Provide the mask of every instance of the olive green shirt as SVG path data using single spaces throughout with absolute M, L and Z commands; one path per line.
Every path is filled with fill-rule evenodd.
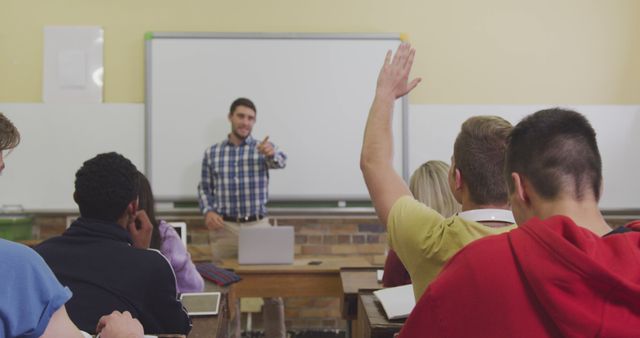
M 447 218 L 410 196 L 404 196 L 395 202 L 390 212 L 387 224 L 390 246 L 395 251 L 410 275 L 416 300 L 420 299 L 430 282 L 434 280 L 445 264 L 451 257 L 466 245 L 475 240 L 486 236 L 503 233 L 514 229 L 516 225 L 495 228 L 487 226 L 477 222 L 465 220 L 457 215 Z

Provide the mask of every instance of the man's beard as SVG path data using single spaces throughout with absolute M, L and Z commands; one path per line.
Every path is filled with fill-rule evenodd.
M 251 132 L 247 133 L 247 135 L 245 136 L 240 135 L 235 129 L 231 131 L 233 132 L 232 133 L 239 139 L 243 140 L 247 138 L 249 135 L 250 137 Z

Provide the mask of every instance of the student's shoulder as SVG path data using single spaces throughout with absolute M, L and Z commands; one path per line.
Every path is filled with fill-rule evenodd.
M 473 284 L 475 289 L 481 289 L 495 284 L 499 278 L 513 268 L 512 255 L 510 255 L 509 240 L 506 233 L 499 235 L 494 235 L 479 239 L 470 243 L 457 252 L 445 265 L 439 276 L 430 286 L 433 292 L 439 292 L 443 290 L 447 290 L 453 286 L 462 288 L 465 283 Z
M 0 239 L 0 257 L 3 257 L 0 261 L 0 270 L 17 280 L 21 280 L 24 286 L 27 283 L 36 283 L 45 284 L 61 288 L 53 273 L 42 257 L 34 250 L 24 245 Z
M 503 227 L 505 230 L 505 232 L 487 236 L 476 240 L 468 245 L 478 248 L 474 250 L 485 250 L 489 251 L 496 250 L 503 250 L 509 247 L 509 241 L 510 231 L 522 231 L 518 230 L 517 226 L 509 226 L 507 227 Z
M 159 250 L 153 249 L 142 249 L 132 248 L 133 252 L 132 254 L 136 256 L 135 260 L 140 264 L 140 269 L 145 271 L 145 273 L 152 274 L 156 276 L 165 274 L 169 275 L 173 275 L 172 269 L 170 263 L 166 258 Z
M 466 264 L 477 264 L 481 265 L 485 262 L 496 262 L 496 261 L 510 256 L 509 233 L 500 233 L 502 234 L 491 235 L 477 239 L 466 245 L 452 257 L 451 261 L 457 260 L 463 262 Z
M 422 221 L 428 220 L 438 222 L 442 222 L 445 218 L 436 211 L 417 200 L 413 196 L 407 195 L 401 197 L 394 202 L 389 214 L 389 218 L 418 219 Z
M 32 248 L 37 252 L 40 253 L 47 250 L 52 247 L 55 249 L 60 245 L 64 245 L 64 243 L 67 239 L 62 236 L 63 235 L 59 235 L 47 239 L 41 242 Z
M 131 247 L 133 256 L 134 254 L 137 260 L 142 261 L 148 264 L 162 265 L 165 260 L 160 251 L 151 248 L 147 249 L 143 249 L 135 248 Z
M 6 262 L 15 262 L 19 261 L 26 262 L 30 261 L 35 262 L 39 262 L 43 259 L 34 250 L 22 244 L 17 243 L 9 241 L 4 239 L 0 239 L 0 257 L 2 257 L 2 260 Z
M 158 225 L 158 229 L 161 235 L 161 238 L 169 237 L 173 237 L 175 236 L 179 237 L 179 235 L 175 229 L 168 223 L 164 220 L 160 220 Z

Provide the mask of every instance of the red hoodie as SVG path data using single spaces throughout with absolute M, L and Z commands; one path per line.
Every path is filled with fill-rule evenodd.
M 400 337 L 501 337 L 535 338 L 549 337 L 640 337 L 640 232 L 630 232 L 602 238 L 586 229 L 575 225 L 571 219 L 561 216 L 555 216 L 543 221 L 535 218 L 508 233 L 484 238 L 471 243 L 454 256 L 421 298 L 403 327 Z

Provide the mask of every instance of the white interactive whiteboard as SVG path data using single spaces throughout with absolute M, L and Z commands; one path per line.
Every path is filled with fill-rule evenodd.
M 0 103 L 0 111 L 10 119 L 18 129 L 21 135 L 21 143 L 5 159 L 6 167 L 0 178 L 0 206 L 5 212 L 22 210 L 31 211 L 75 211 L 78 207 L 73 200 L 75 174 L 83 162 L 95 156 L 99 153 L 115 151 L 130 159 L 140 170 L 144 170 L 144 121 L 143 106 L 139 104 L 53 104 L 23 103 Z
M 234 99 L 244 96 L 253 100 L 257 108 L 257 122 L 253 131 L 254 138 L 262 139 L 266 136 L 289 155 L 285 170 L 270 170 L 270 199 L 335 199 L 340 200 L 369 199 L 359 166 L 360 150 L 368 111 L 374 95 L 377 76 L 387 50 L 395 50 L 401 41 L 399 35 L 289 34 L 242 34 L 152 33 L 147 36 L 146 112 L 147 118 L 147 172 L 158 200 L 194 200 L 200 176 L 201 163 L 205 148 L 226 138 L 230 129 L 227 117 L 229 106 Z M 406 101 L 399 100 L 395 106 L 394 124 L 396 169 L 403 173 L 403 118 L 406 114 Z
M 640 156 L 638 150 L 640 143 L 640 106 L 572 105 L 560 105 L 563 107 L 575 110 L 583 114 L 588 118 L 595 130 L 603 164 L 603 174 L 604 188 L 599 207 L 605 210 L 626 209 L 640 209 L 640 180 L 635 178 L 637 170 L 640 166 Z M 438 159 L 449 163 L 453 150 L 453 144 L 462 124 L 467 118 L 477 115 L 498 115 L 515 124 L 524 117 L 539 110 L 554 107 L 553 105 L 412 105 L 409 117 L 409 168 L 411 172 L 427 160 Z

